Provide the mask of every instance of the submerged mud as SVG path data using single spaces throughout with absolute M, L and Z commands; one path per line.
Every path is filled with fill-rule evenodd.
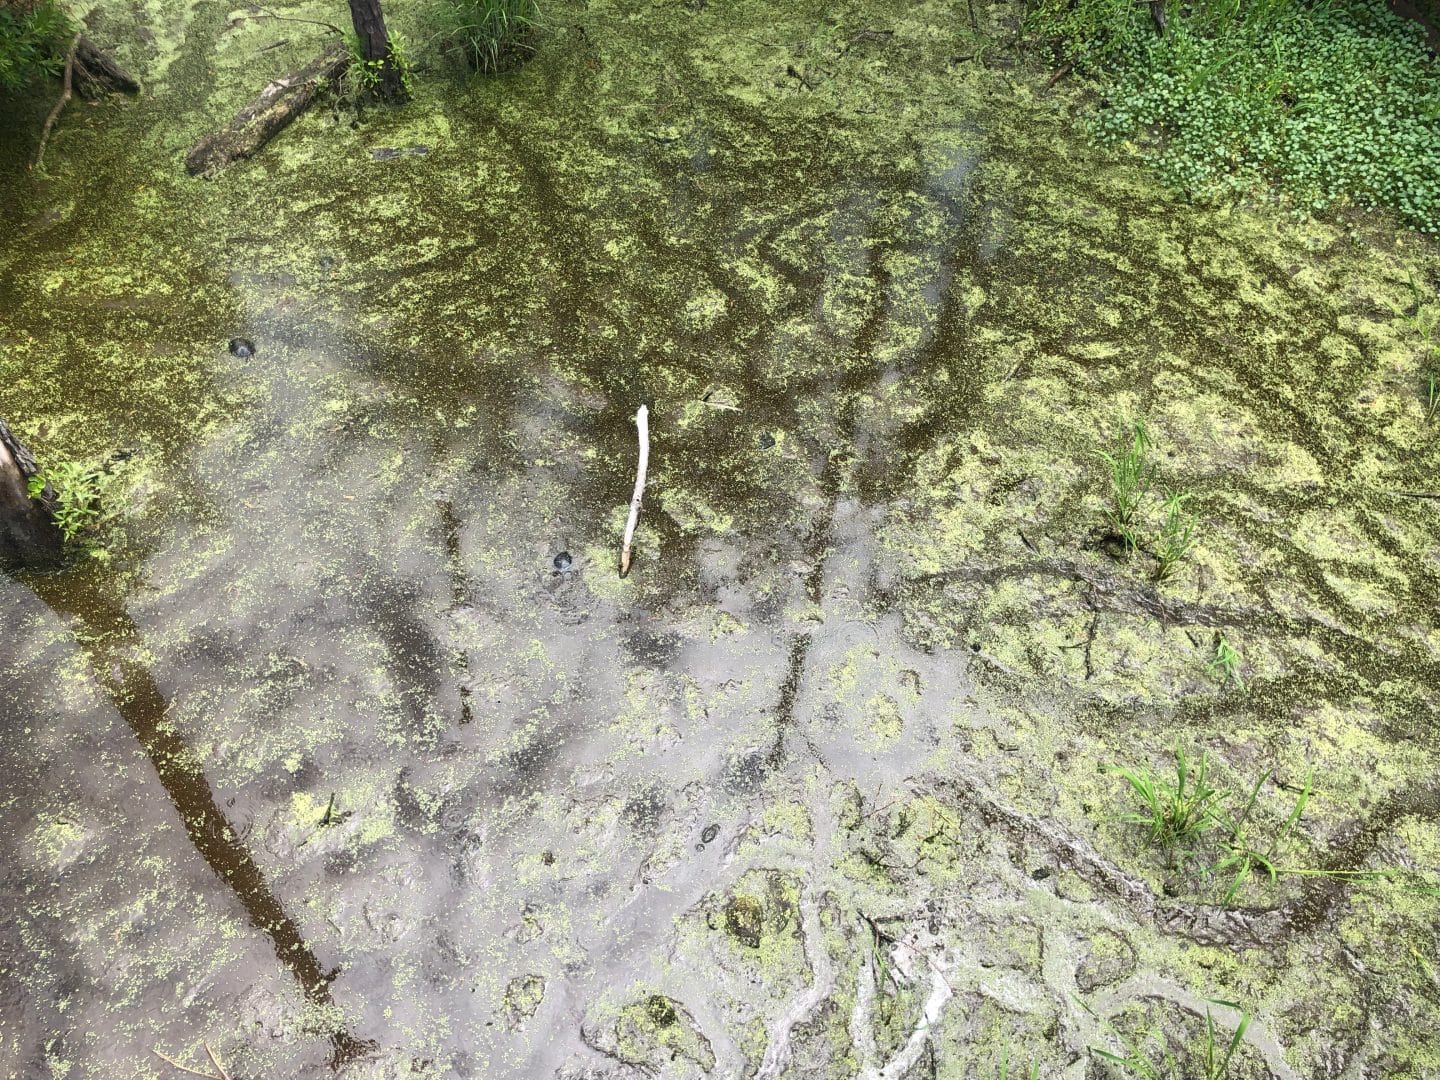
M 529 66 L 465 85 L 422 70 L 415 104 L 400 110 L 315 110 L 256 159 L 202 184 L 178 167 L 185 145 L 320 45 L 296 24 L 163 2 L 97 13 L 148 94 L 70 117 L 51 141 L 48 177 L 2 176 L 15 225 L 0 253 L 0 410 L 45 461 L 126 453 L 123 520 L 105 550 L 54 577 L 3 579 L 3 930 L 0 1054 L 15 1076 L 178 1076 L 155 1052 L 200 1069 L 209 1045 L 233 1076 L 974 1077 L 1033 1060 L 1044 1076 L 1106 1075 L 1087 1048 L 1118 1049 L 1101 1017 L 1193 1073 L 1209 1006 L 1223 1031 L 1254 1014 L 1232 1075 L 1385 1077 L 1435 1074 L 1440 843 L 1434 776 L 1440 585 L 1436 428 L 1425 419 L 1423 334 L 1440 270 L 1434 247 L 1377 219 L 1295 220 L 1260 207 L 1191 207 L 1076 133 L 1077 93 L 1013 50 L 1009 8 L 978 9 L 981 34 L 946 4 L 578 6 L 554 13 Z M 1217 781 L 1241 793 L 1266 774 L 1249 820 L 1263 853 L 1310 778 L 1309 803 L 1273 857 L 1280 868 L 1333 874 L 1253 874 L 1238 892 L 1147 847 L 1110 765 L 1171 767 L 1173 747 L 1210 754 Z M 1170 581 L 1152 581 L 1159 498 L 1145 504 L 1141 551 L 1126 556 L 1105 533 L 1103 466 L 1094 455 L 1135 419 L 1149 424 L 1159 488 L 1189 491 L 1200 540 Z M 652 410 L 652 472 L 630 577 L 616 576 L 641 402 Z M 1239 653 L 1238 683 L 1212 667 L 1218 634 Z

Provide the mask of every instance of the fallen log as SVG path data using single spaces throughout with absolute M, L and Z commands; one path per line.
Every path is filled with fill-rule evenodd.
M 34 458 L 11 432 L 4 421 L 0 419 L 0 569 L 43 568 L 57 565 L 63 557 L 63 538 L 51 514 L 49 505 L 45 500 L 32 498 L 29 493 L 29 479 L 38 471 Z
M 251 157 L 310 105 L 322 89 L 337 82 L 349 66 L 350 54 L 344 43 L 336 43 L 304 67 L 271 82 L 222 129 L 200 138 L 189 150 L 184 161 L 188 174 L 211 177 L 235 162 Z

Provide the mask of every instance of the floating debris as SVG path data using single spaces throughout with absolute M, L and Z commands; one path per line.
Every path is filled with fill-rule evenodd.
M 385 147 L 371 148 L 371 160 L 386 160 L 406 156 L 423 156 L 428 154 L 430 149 L 427 145 L 419 144 L 407 148 Z

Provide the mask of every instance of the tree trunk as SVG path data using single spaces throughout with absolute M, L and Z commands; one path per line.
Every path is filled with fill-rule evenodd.
M 212 176 L 229 165 L 253 155 L 307 107 L 322 87 L 336 81 L 350 63 L 350 54 L 344 45 L 336 43 L 303 68 L 270 83 L 222 129 L 198 140 L 187 153 L 184 166 L 191 175 Z
M 0 419 L 0 568 L 11 570 L 25 568 L 43 568 L 57 566 L 63 557 L 63 539 L 46 502 L 29 497 L 28 480 L 37 470 L 33 456 L 13 435 L 4 422 Z
M 401 103 L 408 99 L 399 62 L 393 51 L 379 0 L 349 0 L 353 28 L 360 45 L 361 57 L 375 76 L 374 89 L 376 94 L 384 100 L 393 104 Z

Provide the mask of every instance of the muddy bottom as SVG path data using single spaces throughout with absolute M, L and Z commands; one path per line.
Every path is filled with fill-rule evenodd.
M 44 462 L 112 459 L 114 522 L 60 574 L 1 578 L 0 1072 L 19 1077 L 326 1077 L 832 1077 L 1119 1076 L 1123 1035 L 1166 1076 L 1204 1076 L 1207 1010 L 1222 1043 L 1249 1016 L 1229 1077 L 1440 1077 L 1440 791 L 1434 767 L 1440 670 L 1440 452 L 1422 391 L 1423 327 L 1440 313 L 1435 245 L 1373 216 L 1304 220 L 1277 206 L 1193 207 L 1084 137 L 1082 93 L 1012 49 L 1014 9 L 977 7 L 978 30 L 941 3 L 558 7 L 525 68 L 462 85 L 422 70 L 414 104 L 400 110 L 316 108 L 258 157 L 207 183 L 183 176 L 182 151 L 264 83 L 319 49 L 296 25 L 160 1 L 96 16 L 148 89 L 137 101 L 73 109 L 51 139 L 45 176 L 0 172 L 14 224 L 0 247 L 0 412 Z M 1151 844 L 1117 765 L 1174 780 L 1175 749 L 1206 765 L 1238 833 Z M 1154 478 L 1128 552 L 1107 522 L 1107 451 L 1134 421 L 1147 424 Z M 650 407 L 650 476 L 630 575 L 617 575 L 642 403 Z M 1157 583 L 1166 492 L 1186 493 L 1195 546 Z

